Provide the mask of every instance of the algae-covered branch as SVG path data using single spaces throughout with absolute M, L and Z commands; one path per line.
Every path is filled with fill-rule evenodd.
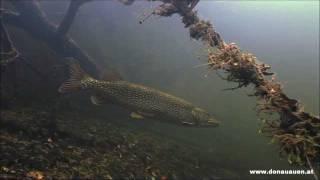
M 269 118 L 263 120 L 264 127 L 261 130 L 272 137 L 272 142 L 278 142 L 280 146 L 280 152 L 287 155 L 289 163 L 301 164 L 308 166 L 308 159 L 315 163 L 320 161 L 320 122 L 319 117 L 304 111 L 302 105 L 298 100 L 288 97 L 283 90 L 281 83 L 276 81 L 274 73 L 270 72 L 271 67 L 261 62 L 251 53 L 244 52 L 234 43 L 227 44 L 215 30 L 210 22 L 202 20 L 197 16 L 197 12 L 193 10 L 194 6 L 198 1 L 193 0 L 187 1 L 181 1 L 177 0 L 167 1 L 163 0 L 163 4 L 153 10 L 152 14 L 162 16 L 170 16 L 175 13 L 177 13 L 182 16 L 182 21 L 189 30 L 191 37 L 197 40 L 201 40 L 208 47 L 207 64 L 209 69 L 218 71 L 221 70 L 226 75 L 225 80 L 238 83 L 237 87 L 230 89 L 235 89 L 251 85 L 255 88 L 252 96 L 256 96 L 258 100 L 257 109 L 259 113 L 272 114 L 276 113 L 279 117 L 275 119 Z M 270 79 L 268 76 L 272 76 Z

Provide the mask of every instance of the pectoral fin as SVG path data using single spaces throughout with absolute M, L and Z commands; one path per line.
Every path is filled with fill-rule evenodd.
M 101 97 L 94 95 L 90 97 L 91 102 L 95 105 L 99 105 L 103 104 L 103 99 Z
M 142 119 L 145 118 L 141 115 L 135 112 L 132 112 L 130 115 L 131 118 L 138 119 Z

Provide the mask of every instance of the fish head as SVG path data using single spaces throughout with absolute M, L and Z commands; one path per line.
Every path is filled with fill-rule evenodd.
M 202 109 L 195 107 L 197 108 L 193 108 L 191 114 L 192 112 L 192 123 L 189 123 L 190 125 L 202 127 L 215 127 L 219 126 L 220 122 L 210 115 L 209 113 Z

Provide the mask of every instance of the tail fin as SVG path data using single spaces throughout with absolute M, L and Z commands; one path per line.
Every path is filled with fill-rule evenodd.
M 66 58 L 67 60 L 69 59 L 69 67 L 70 79 L 69 79 L 60 86 L 58 90 L 61 93 L 66 93 L 76 91 L 81 89 L 81 81 L 87 78 L 90 78 L 90 76 L 86 73 L 82 69 L 79 64 L 75 59 L 71 58 Z

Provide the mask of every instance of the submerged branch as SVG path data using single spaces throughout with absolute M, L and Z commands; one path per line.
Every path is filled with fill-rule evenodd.
M 182 16 L 182 21 L 189 30 L 191 37 L 197 40 L 201 40 L 204 44 L 208 46 L 208 61 L 207 66 L 213 70 L 223 70 L 227 76 L 224 80 L 239 83 L 238 87 L 232 88 L 232 90 L 251 85 L 255 86 L 255 91 L 252 96 L 256 96 L 260 102 L 257 106 L 257 112 L 263 112 L 267 115 L 277 113 L 280 118 L 273 120 L 267 120 L 263 122 L 265 126 L 263 129 L 279 142 L 281 148 L 280 152 L 288 154 L 288 162 L 293 163 L 307 165 L 307 160 L 315 162 L 320 160 L 320 121 L 319 117 L 310 114 L 304 111 L 299 102 L 295 99 L 289 98 L 283 91 L 281 84 L 275 81 L 275 77 L 274 73 L 268 71 L 272 68 L 268 65 L 260 62 L 253 54 L 244 52 L 234 43 L 227 44 L 215 30 L 210 22 L 202 20 L 198 17 L 196 12 L 191 10 L 194 5 L 198 0 L 188 0 L 184 1 L 174 0 L 169 1 L 161 0 L 163 4 L 157 7 L 152 13 L 152 15 L 167 16 L 177 13 Z M 271 81 L 266 77 L 272 75 Z
M 73 57 L 79 60 L 79 62 L 86 71 L 94 77 L 98 77 L 98 70 L 96 66 L 90 57 L 69 37 L 60 35 L 57 31 L 56 26 L 49 22 L 45 14 L 41 9 L 38 3 L 34 0 L 26 1 L 13 0 L 9 2 L 15 7 L 19 14 L 5 13 L 2 18 L 5 23 L 18 27 L 23 29 L 29 33 L 35 38 L 45 42 L 54 50 L 59 54 L 64 57 Z
M 14 46 L 10 37 L 5 26 L 3 24 L 1 20 L 0 25 L 1 40 L 0 51 L 0 65 L 5 65 L 15 60 L 19 55 L 20 54 Z

